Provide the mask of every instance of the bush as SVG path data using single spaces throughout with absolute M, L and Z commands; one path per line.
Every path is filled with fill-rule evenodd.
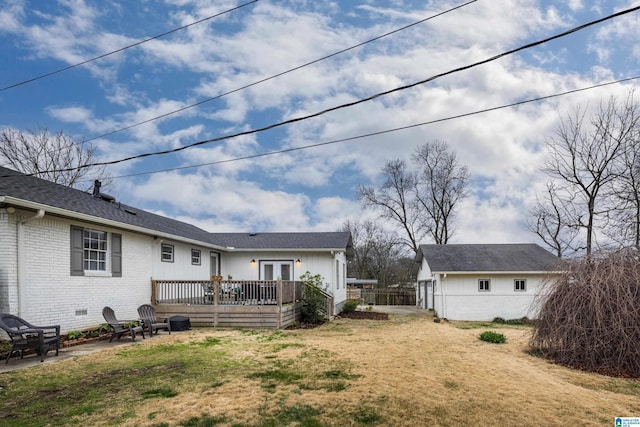
M 505 319 L 501 317 L 495 317 L 492 321 L 492 323 L 501 324 L 502 324 L 506 323 Z
M 530 344 L 533 349 L 559 364 L 598 373 L 639 378 L 640 374 L 640 335 L 638 327 L 640 291 L 640 264 L 638 260 L 638 251 L 632 248 L 601 256 L 595 254 L 583 259 L 567 261 L 559 268 L 560 273 L 546 280 L 539 290 L 536 302 L 537 316 Z
M 503 334 L 491 331 L 486 331 L 482 333 L 481 333 L 479 338 L 484 341 L 492 343 L 500 344 L 506 342 L 506 338 Z
M 343 312 L 348 313 L 355 312 L 357 308 L 358 304 L 359 303 L 355 300 L 348 300 L 343 306 Z
M 324 278 L 319 274 L 313 275 L 308 271 L 300 277 L 300 278 L 303 283 L 303 291 L 301 313 L 303 322 L 310 323 L 322 323 L 326 321 L 325 312 L 326 297 L 323 292 L 323 282 Z

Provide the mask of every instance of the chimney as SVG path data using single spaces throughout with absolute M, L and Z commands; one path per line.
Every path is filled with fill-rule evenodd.
M 95 180 L 94 183 L 93 193 L 93 197 L 99 198 L 101 194 L 100 191 L 101 183 L 99 180 Z

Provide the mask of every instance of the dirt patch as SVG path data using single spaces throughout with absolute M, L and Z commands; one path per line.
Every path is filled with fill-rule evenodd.
M 370 320 L 389 320 L 389 316 L 387 313 L 383 313 L 368 311 L 355 311 L 353 312 L 343 312 L 336 316 L 338 318 L 359 319 Z
M 344 319 L 377 320 L 389 320 L 389 315 L 386 313 L 375 312 L 369 311 L 356 311 L 354 312 L 343 312 L 336 316 L 335 315 L 335 319 Z M 316 328 L 323 325 L 325 323 L 310 323 L 300 322 L 300 323 L 287 327 L 288 330 L 303 329 L 311 329 Z

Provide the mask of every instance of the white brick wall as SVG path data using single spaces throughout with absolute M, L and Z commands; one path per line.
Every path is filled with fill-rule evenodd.
M 0 209 L 0 312 L 14 312 L 17 308 L 17 289 L 16 285 L 17 279 L 17 263 L 16 258 L 17 254 L 16 221 L 16 213 L 11 214 L 7 213 L 6 209 Z
M 20 315 L 35 324 L 60 324 L 63 331 L 77 330 L 103 323 L 102 308 L 107 305 L 112 307 L 120 319 L 137 319 L 137 306 L 150 302 L 151 294 L 150 278 L 151 274 L 151 237 L 99 226 L 66 221 L 47 216 L 43 219 L 24 224 L 25 272 L 21 282 L 24 287 L 22 292 L 24 310 Z M 108 232 L 110 241 L 112 232 L 122 234 L 122 258 L 123 270 L 122 277 L 111 277 L 109 260 L 108 273 L 88 273 L 84 276 L 70 276 L 70 226 L 74 225 Z M 86 315 L 76 316 L 76 312 L 86 310 Z

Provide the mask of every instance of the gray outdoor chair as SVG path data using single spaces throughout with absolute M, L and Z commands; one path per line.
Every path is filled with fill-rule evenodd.
M 108 306 L 103 308 L 102 313 L 106 321 L 112 329 L 113 333 L 109 341 L 110 343 L 115 336 L 119 342 L 121 336 L 128 333 L 131 335 L 132 341 L 135 341 L 136 333 L 141 333 L 143 340 L 145 337 L 143 328 L 140 326 L 132 326 L 130 321 L 119 321 L 116 317 L 114 311 Z
M 156 318 L 156 311 L 154 307 L 148 304 L 144 304 L 138 307 L 138 314 L 142 321 L 143 328 L 148 330 L 150 336 L 153 336 L 154 330 L 157 335 L 157 330 L 163 329 L 168 330 L 171 335 L 171 331 L 170 322 L 158 322 Z
M 2 313 L 0 316 L 0 328 L 6 332 L 12 344 L 12 346 L 5 362 L 7 365 L 13 353 L 19 350 L 21 358 L 23 358 L 25 350 L 30 349 L 35 350 L 40 356 L 40 361 L 43 362 L 45 355 L 50 349 L 55 348 L 57 357 L 59 353 L 60 335 L 60 325 L 42 326 L 33 325 L 18 316 Z

